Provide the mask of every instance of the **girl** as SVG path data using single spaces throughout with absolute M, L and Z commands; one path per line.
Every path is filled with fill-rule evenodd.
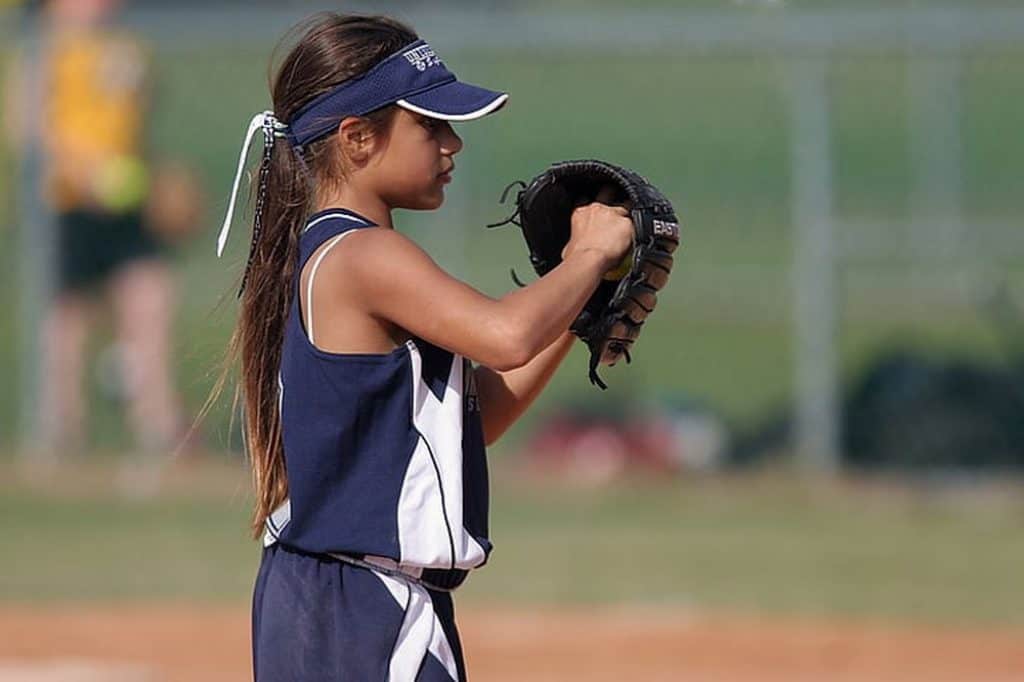
M 392 209 L 439 209 L 463 144 L 449 122 L 474 119 L 500 109 L 508 95 L 459 82 L 430 47 L 409 28 L 388 17 L 323 14 L 308 22 L 271 84 L 274 111 L 255 116 L 247 138 L 263 130 L 265 147 L 240 316 L 230 349 L 241 359 L 246 434 L 256 489 L 255 531 L 265 543 L 253 601 L 254 674 L 257 680 L 464 681 L 466 673 L 449 593 L 488 558 L 486 445 L 494 442 L 538 395 L 571 346 L 568 327 L 603 276 L 629 249 L 633 228 L 624 209 L 596 203 L 576 209 L 563 263 L 542 279 L 494 300 L 446 274 L 416 245 L 393 228 Z M 231 208 L 219 241 L 222 250 L 231 218 Z
M 118 23 L 120 0 L 48 0 L 24 5 L 40 10 L 42 33 L 39 40 L 25 38 L 26 54 L 9 85 L 6 117 L 12 142 L 31 158 L 36 145 L 42 154 L 42 176 L 31 180 L 41 182 L 46 214 L 53 212 L 53 226 L 42 218 L 32 227 L 45 228 L 31 249 L 35 255 L 25 271 L 52 274 L 54 286 L 41 331 L 41 378 L 37 441 L 40 451 L 32 463 L 48 468 L 88 448 L 89 397 L 87 393 L 91 338 L 107 306 L 112 314 L 116 342 L 110 347 L 139 456 L 125 461 L 116 481 L 123 493 L 135 495 L 155 492 L 162 471 L 187 425 L 170 363 L 177 284 L 168 243 L 157 234 L 146 214 L 151 163 L 147 149 L 152 82 L 150 61 L 144 43 Z

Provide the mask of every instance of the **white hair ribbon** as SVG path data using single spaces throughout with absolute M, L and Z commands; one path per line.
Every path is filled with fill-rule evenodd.
M 267 138 L 273 142 L 274 137 L 282 137 L 286 136 L 287 125 L 277 120 L 273 112 L 269 111 L 264 111 L 253 116 L 248 127 L 240 154 L 226 216 L 217 240 L 217 257 L 221 256 L 226 244 L 234 212 L 238 192 L 248 153 L 253 137 L 261 128 L 273 134 Z

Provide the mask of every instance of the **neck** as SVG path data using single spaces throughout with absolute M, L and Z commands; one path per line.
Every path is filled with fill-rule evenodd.
M 339 187 L 317 193 L 316 210 L 318 211 L 330 208 L 343 208 L 351 210 L 371 220 L 379 226 L 392 229 L 391 207 L 378 196 L 371 192 L 360 191 L 349 182 Z

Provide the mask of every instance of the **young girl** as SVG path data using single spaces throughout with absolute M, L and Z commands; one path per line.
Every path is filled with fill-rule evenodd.
M 450 594 L 489 555 L 485 445 L 494 442 L 538 395 L 572 345 L 568 327 L 599 282 L 630 246 L 632 227 L 624 209 L 595 203 L 576 209 L 563 264 L 532 284 L 495 300 L 448 275 L 392 224 L 392 209 L 439 209 L 463 144 L 449 122 L 475 119 L 501 108 L 508 95 L 459 82 L 430 47 L 409 28 L 387 17 L 321 15 L 310 21 L 280 67 L 272 86 L 273 111 L 255 117 L 248 138 L 262 129 L 266 142 L 240 317 L 231 346 L 241 361 L 246 433 L 256 489 L 255 532 L 263 535 L 264 551 L 254 591 L 253 616 L 254 673 L 257 680 L 463 681 L 466 675 Z M 219 244 L 222 249 L 231 217 L 230 210 Z

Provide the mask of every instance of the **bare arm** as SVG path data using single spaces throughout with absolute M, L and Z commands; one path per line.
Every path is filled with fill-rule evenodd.
M 358 301 L 368 314 L 384 319 L 430 342 L 470 358 L 477 363 L 501 371 L 522 367 L 556 340 L 566 330 L 595 289 L 602 275 L 621 258 L 631 242 L 632 226 L 623 209 L 595 204 L 577 210 L 583 212 L 579 231 L 574 225 L 574 247 L 558 267 L 529 285 L 494 300 L 444 272 L 432 259 L 409 239 L 387 228 L 360 229 L 323 262 L 339 276 L 329 278 L 348 288 L 345 298 Z
M 521 368 L 505 371 L 498 371 L 482 365 L 475 370 L 480 403 L 484 438 L 487 445 L 494 443 L 529 407 L 545 387 L 571 348 L 574 338 L 570 332 L 565 331 L 554 342 Z

